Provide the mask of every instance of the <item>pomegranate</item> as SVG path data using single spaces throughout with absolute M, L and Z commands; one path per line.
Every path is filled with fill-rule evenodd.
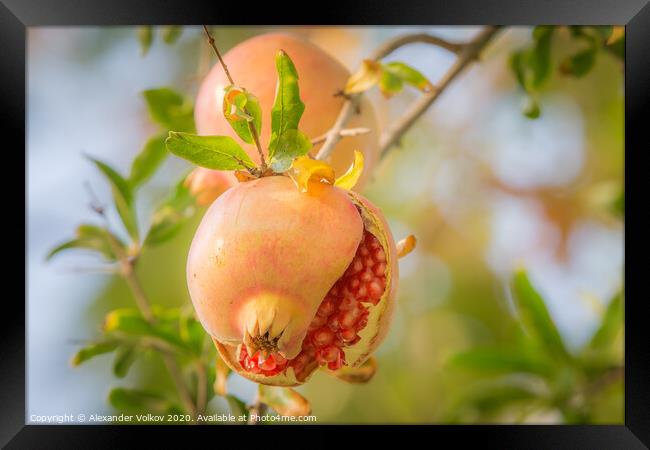
M 274 100 L 277 80 L 275 64 L 275 57 L 279 49 L 284 50 L 291 58 L 300 76 L 300 95 L 306 106 L 300 122 L 300 129 L 312 139 L 321 136 L 332 127 L 344 103 L 344 97 L 334 95 L 345 86 L 350 74 L 341 63 L 315 45 L 295 35 L 283 33 L 270 33 L 257 36 L 240 43 L 225 54 L 224 59 L 233 78 L 239 86 L 243 86 L 258 98 L 263 112 L 263 123 L 260 138 L 263 149 L 267 151 L 271 130 L 271 111 Z M 360 104 L 359 113 L 348 122 L 347 127 L 352 128 L 360 127 L 370 129 L 369 133 L 340 139 L 328 161 L 338 173 L 345 172 L 356 148 L 364 152 L 366 169 L 355 189 L 362 190 L 378 160 L 378 126 L 372 105 L 364 98 Z M 217 63 L 202 82 L 195 102 L 195 119 L 197 132 L 202 135 L 227 135 L 239 140 L 222 113 L 224 89 L 230 84 L 221 66 Z M 254 144 L 244 144 L 245 150 L 256 163 L 260 162 Z M 226 188 L 236 184 L 234 176 L 226 171 L 223 180 L 218 180 Z M 196 177 L 207 184 L 217 179 L 209 177 Z M 316 154 L 321 144 L 316 144 L 311 153 Z M 211 171 L 199 167 L 198 172 Z
M 386 336 L 393 312 L 398 273 L 396 247 L 389 229 L 380 211 L 361 195 L 326 183 L 310 180 L 308 192 L 300 192 L 290 177 L 275 175 L 241 183 L 224 192 L 208 209 L 193 239 L 187 263 L 187 276 L 190 295 L 200 321 L 212 337 L 221 356 L 232 369 L 245 377 L 262 384 L 288 386 L 304 383 L 320 367 L 330 371 L 361 366 Z

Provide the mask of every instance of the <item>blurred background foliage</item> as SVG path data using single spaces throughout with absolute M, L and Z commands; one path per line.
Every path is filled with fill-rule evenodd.
M 385 211 L 397 239 L 412 233 L 419 239 L 416 251 L 400 262 L 399 307 L 391 333 L 378 352 L 379 371 L 368 385 L 349 385 L 320 373 L 298 391 L 308 398 L 321 423 L 623 423 L 623 34 L 619 27 L 540 27 L 504 29 L 474 67 L 463 73 L 379 166 L 365 194 Z M 228 381 L 232 397 L 214 396 L 215 362 L 213 347 L 193 318 L 185 281 L 185 256 L 202 211 L 194 207 L 177 182 L 189 169 L 185 163 L 160 152 L 160 140 L 169 128 L 191 130 L 191 103 L 201 78 L 214 62 L 199 27 L 142 27 L 138 28 L 32 28 L 29 33 L 28 184 L 29 194 L 28 415 L 68 412 L 184 411 L 156 345 L 170 345 L 192 386 L 207 385 L 208 412 L 225 412 L 253 401 L 255 385 L 233 374 Z M 134 304 L 129 288 L 119 274 L 103 274 L 107 267 L 94 258 L 71 253 L 46 266 L 42 257 L 83 220 L 102 225 L 87 207 L 92 198 L 107 206 L 127 185 L 141 236 L 152 226 L 145 248 L 124 245 L 125 255 L 138 255 L 137 272 L 148 297 L 158 306 L 156 327 L 131 321 Z M 478 30 L 470 27 L 297 28 L 290 29 L 328 50 L 353 71 L 364 56 L 385 39 L 408 32 L 429 32 L 462 42 Z M 453 61 L 453 56 L 427 46 L 413 44 L 387 59 L 405 61 L 435 81 Z M 417 93 L 408 91 L 388 100 L 371 91 L 369 96 L 383 125 L 396 119 Z M 247 38 L 275 28 L 219 26 L 212 31 L 222 52 Z M 98 248 L 94 230 L 80 229 L 71 247 Z M 82 152 L 115 166 L 104 182 Z M 121 220 L 110 207 L 105 211 L 111 225 Z M 115 240 L 129 242 L 129 233 L 117 230 Z

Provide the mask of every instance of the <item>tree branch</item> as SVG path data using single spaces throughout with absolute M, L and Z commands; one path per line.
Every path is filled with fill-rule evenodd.
M 370 55 L 370 59 L 379 60 L 401 47 L 411 43 L 422 42 L 432 44 L 456 53 L 459 57 L 435 89 L 425 95 L 418 101 L 413 106 L 406 114 L 384 133 L 380 139 L 380 148 L 382 157 L 387 151 L 426 110 L 454 78 L 472 61 L 477 58 L 480 52 L 490 40 L 498 32 L 498 27 L 487 26 L 478 35 L 469 42 L 461 44 L 451 43 L 437 37 L 424 34 L 415 34 L 397 37 L 386 42 L 380 46 Z M 326 133 L 327 137 L 316 158 L 322 160 L 328 158 L 341 137 L 341 131 L 356 111 L 362 94 L 352 94 L 344 104 L 332 128 Z
M 464 46 L 457 59 L 433 90 L 425 94 L 411 106 L 401 119 L 392 124 L 383 132 L 380 138 L 380 156 L 383 157 L 392 146 L 398 142 L 403 135 L 423 113 L 427 110 L 446 88 L 472 61 L 476 60 L 483 49 L 498 31 L 498 27 L 490 26 L 485 28 L 474 38 Z

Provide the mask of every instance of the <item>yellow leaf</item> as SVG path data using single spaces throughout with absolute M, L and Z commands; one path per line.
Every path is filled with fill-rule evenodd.
M 354 162 L 350 167 L 347 172 L 337 179 L 334 184 L 339 187 L 343 189 L 350 190 L 355 186 L 359 179 L 363 171 L 364 165 L 364 155 L 360 151 L 354 150 Z
M 625 33 L 625 27 L 623 26 L 615 26 L 614 25 L 613 30 L 606 43 L 606 45 L 610 45 L 614 43 L 623 37 L 624 37 Z
M 219 355 L 216 360 L 216 376 L 213 388 L 214 388 L 214 392 L 218 395 L 224 396 L 227 395 L 227 378 L 230 373 L 230 369 Z
M 352 94 L 364 92 L 374 86 L 380 81 L 382 74 L 382 70 L 381 66 L 378 62 L 367 59 L 362 62 L 361 68 L 350 77 L 347 82 L 344 91 L 345 94 Z
M 399 241 L 396 245 L 398 258 L 401 258 L 407 255 L 415 248 L 416 244 L 416 239 L 414 235 L 410 235 L 405 238 Z
M 288 173 L 301 192 L 307 192 L 309 187 L 309 182 L 325 182 L 329 184 L 333 184 L 335 179 L 334 169 L 328 164 L 323 161 L 311 159 L 310 157 L 306 156 L 295 158 Z
M 310 414 L 311 408 L 309 401 L 293 389 L 263 385 L 259 385 L 259 395 L 260 401 L 266 404 L 282 416 L 306 416 Z
M 350 383 L 362 384 L 370 381 L 376 372 L 377 368 L 377 360 L 373 357 L 368 358 L 361 366 L 354 368 L 348 366 L 344 366 L 340 369 L 330 373 L 340 380 Z

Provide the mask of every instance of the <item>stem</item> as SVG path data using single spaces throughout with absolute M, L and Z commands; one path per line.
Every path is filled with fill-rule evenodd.
M 426 110 L 447 86 L 472 60 L 476 59 L 480 52 L 494 35 L 499 27 L 487 26 L 476 37 L 467 43 L 460 44 L 452 43 L 436 37 L 424 34 L 415 34 L 397 37 L 386 42 L 380 46 L 371 54 L 370 59 L 379 60 L 401 47 L 411 43 L 422 42 L 432 44 L 458 54 L 458 58 L 452 68 L 447 72 L 438 86 L 430 92 L 426 94 L 406 113 L 404 117 L 383 133 L 380 139 L 380 153 L 383 157 L 389 148 L 396 143 L 399 139 Z M 335 123 L 328 132 L 324 143 L 316 157 L 322 160 L 328 158 L 341 137 L 341 132 L 356 110 L 362 94 L 352 94 L 344 104 Z
M 367 128 L 351 128 L 349 129 L 344 129 L 339 132 L 340 137 L 352 137 L 365 134 L 370 133 L 371 130 Z M 319 144 L 325 141 L 329 133 L 325 133 L 311 140 L 311 144 L 314 146 Z
M 267 170 L 267 166 L 263 151 L 259 140 L 259 136 L 255 126 L 253 122 L 249 120 L 248 126 L 254 141 L 260 157 L 261 164 L 261 168 L 260 170 L 262 174 Z
M 135 273 L 133 262 L 128 259 L 124 260 L 121 255 L 121 262 L 123 266 L 122 274 L 133 294 L 137 305 L 145 319 L 152 324 L 156 321 L 147 297 Z M 169 352 L 161 351 L 161 355 L 179 393 L 179 397 L 185 408 L 195 418 L 197 414 L 197 408 L 194 404 L 191 394 L 183 378 L 181 371 L 174 358 Z
M 225 63 L 216 45 L 213 37 L 209 31 L 206 25 L 203 25 L 204 30 L 208 38 L 208 42 L 214 51 L 231 85 L 235 84 Z
M 229 81 L 231 85 L 235 85 L 235 83 L 222 56 L 217 47 L 214 39 L 206 25 L 202 25 L 207 37 L 210 45 L 214 51 Z M 248 121 L 248 126 L 254 141 L 260 157 L 261 164 L 261 168 L 260 172 L 263 173 L 267 170 L 267 165 L 259 138 L 259 133 L 252 121 Z M 245 107 L 243 109 L 246 114 L 248 112 Z
M 206 408 L 207 402 L 207 375 L 206 368 L 202 361 L 198 361 L 197 364 L 197 389 L 196 408 L 198 413 L 200 414 L 204 413 Z

